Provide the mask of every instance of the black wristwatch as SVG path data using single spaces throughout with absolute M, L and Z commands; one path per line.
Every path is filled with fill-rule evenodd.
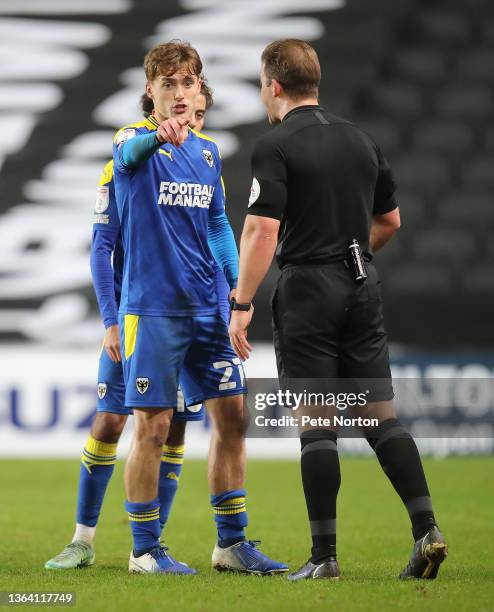
M 230 301 L 230 310 L 233 311 L 249 311 L 252 305 L 252 302 L 246 303 L 241 303 L 237 302 L 235 298 L 233 296 Z

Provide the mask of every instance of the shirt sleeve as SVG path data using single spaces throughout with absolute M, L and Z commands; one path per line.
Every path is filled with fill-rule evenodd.
M 110 161 L 105 167 L 101 176 L 97 190 L 96 197 L 93 220 L 93 230 L 107 230 L 113 232 L 120 232 L 120 222 L 115 195 L 115 189 L 113 177 L 113 161 Z
M 225 212 L 225 206 L 226 192 L 224 183 L 221 172 L 222 172 L 222 164 L 221 159 L 219 155 L 219 151 L 216 149 L 215 161 L 217 165 L 218 170 L 217 181 L 214 190 L 210 205 L 209 211 L 209 215 L 217 215 L 221 214 Z
M 114 139 L 113 150 L 113 157 L 115 168 L 118 172 L 127 173 L 131 172 L 155 153 L 163 143 L 159 142 L 156 136 L 156 131 L 142 133 L 138 133 L 135 128 L 123 128 L 117 132 Z
M 213 195 L 212 201 L 210 206 L 208 220 L 208 243 L 214 258 L 223 272 L 231 289 L 237 287 L 238 273 L 238 252 L 233 232 L 225 211 L 225 188 L 223 180 L 221 176 L 219 176 Z
M 93 284 L 99 307 L 100 313 L 106 328 L 118 323 L 118 310 L 115 297 L 114 274 L 111 262 L 112 254 L 114 250 L 118 235 L 118 231 L 103 231 L 96 229 L 93 232 L 90 261 Z
M 214 275 L 216 295 L 217 295 L 220 314 L 227 325 L 229 324 L 230 307 L 229 298 L 230 287 L 221 268 L 220 268 L 217 263 L 214 266 Z
M 90 262 L 93 284 L 99 307 L 101 317 L 106 327 L 117 324 L 117 309 L 114 281 L 114 273 L 112 265 L 112 255 L 121 229 L 116 202 L 113 175 L 114 162 L 110 161 L 105 167 L 102 173 L 97 191 L 93 222 L 93 236 L 91 248 Z
M 238 279 L 238 252 L 233 232 L 225 212 L 209 214 L 208 225 L 208 243 L 213 256 L 223 272 L 231 290 L 236 288 Z
M 398 207 L 398 203 L 396 197 L 396 185 L 389 164 L 378 147 L 378 175 L 374 195 L 374 201 L 373 214 L 380 215 L 390 212 Z
M 281 220 L 285 209 L 287 198 L 287 171 L 285 158 L 279 146 L 269 141 L 261 140 L 256 145 L 252 158 L 252 173 L 253 177 L 247 213 L 253 215 L 268 217 Z

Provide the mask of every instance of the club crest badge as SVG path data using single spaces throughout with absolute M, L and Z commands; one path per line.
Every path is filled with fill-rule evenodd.
M 145 377 L 139 377 L 137 378 L 136 379 L 136 387 L 138 392 L 142 395 L 148 390 L 149 386 L 149 378 Z
M 106 396 L 107 390 L 107 385 L 104 383 L 98 383 L 97 388 L 97 393 L 100 400 L 101 400 Z
M 214 161 L 213 156 L 210 150 L 204 149 L 203 148 L 203 152 L 204 158 L 210 167 L 212 168 L 213 166 Z

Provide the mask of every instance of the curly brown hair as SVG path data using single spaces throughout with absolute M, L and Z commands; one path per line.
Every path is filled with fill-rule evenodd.
M 205 97 L 206 105 L 206 110 L 207 110 L 212 106 L 214 102 L 213 95 L 213 91 L 207 82 L 206 78 L 201 76 L 202 82 L 200 93 L 202 95 Z
M 202 71 L 202 62 L 197 51 L 187 42 L 179 40 L 171 40 L 173 41 L 158 45 L 151 49 L 146 55 L 144 59 L 144 68 L 147 80 L 152 81 L 159 76 L 168 76 L 185 67 L 189 74 L 199 76 Z

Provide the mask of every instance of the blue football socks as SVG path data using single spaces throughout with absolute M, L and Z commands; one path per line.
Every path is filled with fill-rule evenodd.
M 160 546 L 159 540 L 161 531 L 159 517 L 159 497 L 151 501 L 143 503 L 125 501 L 125 508 L 128 514 L 132 533 L 134 554 L 137 557 L 151 550 Z
M 162 531 L 168 519 L 175 495 L 177 491 L 184 458 L 185 446 L 172 446 L 164 445 L 163 447 L 161 464 L 160 468 L 159 489 L 160 511 L 160 525 Z
M 113 472 L 116 461 L 117 444 L 104 443 L 95 439 L 90 435 L 82 452 L 79 484 L 77 508 L 77 523 L 92 527 L 96 526 L 100 513 L 107 486 Z
M 248 517 L 245 502 L 246 491 L 242 489 L 237 489 L 224 492 L 218 495 L 211 495 L 211 503 L 214 512 L 218 533 L 218 543 L 220 547 L 225 548 L 245 539 L 245 528 L 248 524 Z

